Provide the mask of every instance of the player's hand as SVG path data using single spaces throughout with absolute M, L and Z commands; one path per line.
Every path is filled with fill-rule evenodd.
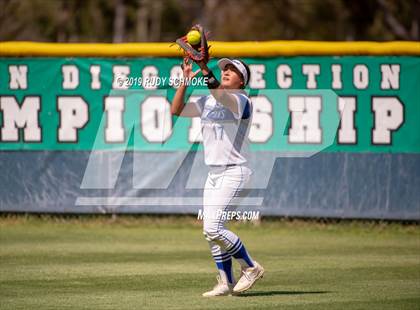
M 199 66 L 201 71 L 202 71 L 203 75 L 207 75 L 208 74 L 210 70 L 207 65 L 207 62 L 203 60 L 201 61 L 195 61 L 195 63 Z
M 190 61 L 188 57 L 185 57 L 183 61 L 183 62 L 182 66 L 184 79 L 191 79 L 195 77 L 200 71 L 200 69 L 194 72 L 192 68 L 193 66 L 192 62 Z

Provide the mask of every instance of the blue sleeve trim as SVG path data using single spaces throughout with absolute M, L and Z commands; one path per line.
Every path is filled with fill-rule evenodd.
M 244 108 L 244 110 L 242 114 L 242 119 L 246 119 L 250 118 L 251 114 L 251 107 L 249 101 L 249 99 L 248 99 L 246 104 Z

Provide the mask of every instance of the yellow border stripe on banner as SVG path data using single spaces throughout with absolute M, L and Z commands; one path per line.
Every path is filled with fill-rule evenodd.
M 420 55 L 420 42 L 397 41 L 387 42 L 335 42 L 313 41 L 264 41 L 226 42 L 214 41 L 209 43 L 211 47 L 210 52 L 212 57 L 263 57 L 286 56 L 317 55 Z M 176 44 L 170 43 L 122 43 L 118 44 L 106 43 L 50 43 L 11 41 L 9 42 L 0 42 L 0 56 L 44 56 L 51 57 L 55 56 L 78 57 L 181 57 L 182 53 Z

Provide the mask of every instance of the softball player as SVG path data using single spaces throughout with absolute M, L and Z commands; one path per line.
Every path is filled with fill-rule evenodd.
M 201 97 L 193 104 L 185 104 L 184 99 L 187 86 L 181 85 L 176 92 L 171 107 L 172 114 L 188 117 L 201 117 L 205 163 L 210 167 L 204 190 L 203 201 L 203 232 L 209 244 L 212 255 L 219 272 L 218 283 L 212 290 L 202 294 L 206 297 L 229 295 L 246 291 L 264 274 L 264 268 L 251 258 L 239 237 L 225 227 L 226 219 L 226 212 L 234 209 L 240 199 L 246 195 L 245 187 L 250 179 L 252 172 L 246 165 L 247 161 L 245 147 L 252 116 L 252 105 L 250 100 L 243 89 L 249 81 L 250 73 L 248 66 L 240 60 L 223 58 L 217 64 L 222 71 L 220 84 L 204 62 L 197 62 L 203 75 L 208 78 L 208 86 L 211 95 Z M 194 78 L 200 70 L 193 72 L 188 60 L 184 58 L 183 69 L 184 78 Z M 238 260 L 241 266 L 241 276 L 238 282 L 235 281 L 232 269 L 232 257 Z

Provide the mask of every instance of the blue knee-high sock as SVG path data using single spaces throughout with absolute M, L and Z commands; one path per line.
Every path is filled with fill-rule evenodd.
M 254 267 L 254 264 L 252 259 L 248 253 L 245 247 L 242 243 L 238 237 L 237 243 L 233 244 L 235 245 L 228 250 L 227 250 L 229 254 L 230 254 L 236 259 L 237 259 L 241 266 L 246 268 L 249 267 Z
M 216 263 L 216 265 L 222 278 L 225 278 L 228 282 L 230 284 L 234 283 L 234 279 L 232 267 L 232 261 L 231 257 L 229 253 L 224 253 L 220 255 L 213 255 L 213 257 Z

